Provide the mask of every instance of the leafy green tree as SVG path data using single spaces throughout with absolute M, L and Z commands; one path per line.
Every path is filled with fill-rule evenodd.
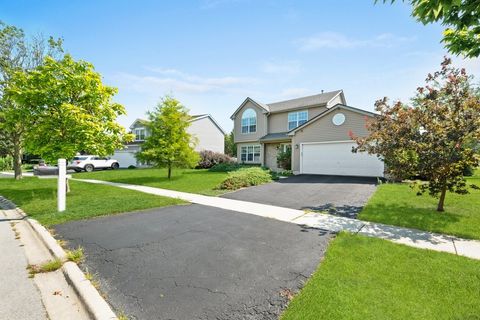
M 112 101 L 112 97 L 116 94 L 117 89 L 103 84 L 100 74 L 95 71 L 93 65 L 84 61 L 74 61 L 70 55 L 66 55 L 59 61 L 49 57 L 45 58 L 44 63 L 36 68 L 25 72 L 18 72 L 13 75 L 5 92 L 6 96 L 12 101 L 19 112 L 11 114 L 20 121 L 24 110 L 28 110 L 28 119 L 31 119 L 25 141 L 25 149 L 33 154 L 37 154 L 47 161 L 54 162 L 59 158 L 71 159 L 80 151 L 106 156 L 113 153 L 115 149 L 122 147 L 124 142 L 132 139 L 132 135 L 126 133 L 124 128 L 116 122 L 117 116 L 125 114 L 125 110 L 123 106 Z
M 444 32 L 444 36 L 442 41 L 450 52 L 454 54 L 461 54 L 467 57 L 476 57 L 480 56 L 480 4 L 478 0 L 408 0 L 412 6 L 412 14 L 416 19 L 424 24 L 428 24 L 436 22 L 440 22 L 447 27 Z M 395 0 L 383 0 L 383 2 L 395 2 Z
M 192 168 L 196 166 L 200 158 L 197 152 L 194 151 L 195 142 L 187 131 L 191 118 L 188 114 L 188 110 L 177 100 L 166 95 L 157 106 L 154 111 L 148 113 L 150 121 L 148 128 L 150 133 L 145 142 L 142 146 L 142 150 L 136 154 L 137 158 L 141 161 L 151 163 L 158 167 L 166 167 L 168 170 L 168 179 L 170 179 L 172 170 L 175 167 Z
M 381 114 L 366 125 L 370 133 L 368 137 L 355 137 L 359 146 L 353 151 L 365 151 L 371 154 L 380 155 L 385 161 L 387 173 L 398 179 L 410 178 L 414 176 L 422 177 L 426 182 L 419 185 L 420 193 L 428 192 L 431 196 L 439 198 L 437 211 L 444 211 L 445 196 L 447 191 L 463 194 L 468 193 L 464 172 L 466 168 L 471 167 L 476 168 L 479 164 L 480 158 L 471 141 L 480 141 L 480 96 L 477 89 L 472 84 L 472 78 L 466 74 L 465 70 L 452 67 L 450 59 L 445 58 L 441 66 L 441 70 L 427 76 L 425 87 L 419 87 L 410 107 L 397 101 L 393 106 L 389 105 L 386 98 L 376 102 L 376 110 Z
M 237 147 L 235 143 L 234 142 L 234 134 L 233 129 L 232 132 L 230 134 L 226 134 L 225 137 L 225 153 L 230 156 L 235 157 L 237 156 Z
M 14 104 L 4 93 L 14 73 L 21 72 L 33 69 L 42 64 L 46 56 L 58 58 L 63 52 L 61 39 L 54 40 L 51 36 L 48 40 L 43 37 L 39 36 L 28 39 L 22 29 L 12 26 L 7 25 L 0 21 L 0 148 L 2 152 L 11 155 L 14 160 L 14 170 L 16 179 L 20 179 L 22 175 L 21 161 L 24 148 L 25 135 L 30 127 L 32 119 L 30 117 L 31 108 Z

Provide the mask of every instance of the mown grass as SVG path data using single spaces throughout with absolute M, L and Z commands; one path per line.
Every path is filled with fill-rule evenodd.
M 453 193 L 447 193 L 444 212 L 437 212 L 436 209 L 438 199 L 432 197 L 427 194 L 421 196 L 417 196 L 415 191 L 406 183 L 397 183 L 393 184 L 384 184 L 379 186 L 377 190 L 360 213 L 358 219 L 424 230 L 428 231 L 454 235 L 465 238 L 480 239 L 480 190 L 470 188 L 470 193 L 466 195 L 461 195 Z M 477 170 L 475 176 L 467 178 L 467 183 L 476 185 L 480 187 L 480 170 Z
M 95 179 L 121 183 L 142 185 L 180 191 L 208 195 L 219 195 L 226 191 L 216 189 L 227 176 L 228 172 L 213 172 L 206 169 L 173 169 L 171 179 L 167 179 L 167 169 L 149 168 L 139 169 L 128 169 L 97 171 L 89 173 L 82 172 L 72 175 L 76 178 L 81 179 Z
M 470 259 L 450 254 L 417 249 L 389 242 L 384 240 L 349 234 L 341 233 L 329 246 L 324 260 L 302 290 L 291 302 L 281 320 L 353 319 L 418 320 L 429 319 L 480 319 L 480 261 Z
M 65 222 L 72 220 L 77 220 L 112 214 L 141 210 L 150 208 L 181 204 L 186 203 L 181 200 L 157 196 L 111 186 L 97 185 L 75 181 L 70 181 L 71 192 L 67 193 L 67 210 L 60 213 L 57 210 L 56 185 L 57 181 L 54 179 L 39 179 L 35 177 L 33 178 L 25 178 L 19 181 L 9 178 L 0 179 L 0 194 L 13 202 L 20 207 L 30 216 L 36 219 L 44 225 L 48 226 Z

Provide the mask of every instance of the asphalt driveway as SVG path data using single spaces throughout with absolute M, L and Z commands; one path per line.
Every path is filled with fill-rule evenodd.
M 301 228 L 297 225 L 237 212 L 199 205 L 185 205 L 68 223 L 56 226 L 55 231 L 73 247 L 82 245 L 86 254 L 86 261 L 83 268 L 96 275 L 107 298 L 116 310 L 121 310 L 134 319 L 277 319 L 292 292 L 296 292 L 317 267 L 332 235 L 321 230 Z
M 296 209 L 309 209 L 328 212 L 336 215 L 354 218 L 359 212 L 376 189 L 377 178 L 361 177 L 327 176 L 323 175 L 298 175 L 284 178 L 274 182 L 241 190 L 223 195 L 222 197 L 233 199 L 273 205 Z

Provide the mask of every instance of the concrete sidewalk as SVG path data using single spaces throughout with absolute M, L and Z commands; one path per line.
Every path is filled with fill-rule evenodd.
M 246 213 L 296 224 L 335 232 L 346 231 L 372 237 L 381 238 L 413 247 L 451 253 L 475 259 L 480 259 L 480 241 L 463 239 L 452 236 L 393 226 L 367 222 L 359 220 L 333 216 L 325 214 L 309 213 L 299 210 L 238 200 L 207 196 L 158 188 L 145 186 L 109 182 L 105 181 L 85 179 L 71 179 L 90 183 L 114 186 L 160 196 L 176 198 L 193 203 Z
M 27 267 L 29 264 L 39 266 L 46 262 L 53 260 L 53 256 L 26 220 L 15 208 L 11 202 L 0 196 L 0 253 L 0 314 L 0 319 L 18 319 L 81 320 L 92 319 L 78 297 L 75 290 L 66 279 L 61 269 L 55 271 L 35 274 L 34 278 L 29 278 Z
M 23 249 L 20 242 L 16 234 L 12 229 L 12 225 L 17 221 L 8 219 L 0 210 L 0 251 L 2 254 L 0 260 L 0 319 L 30 319 L 34 320 L 47 319 L 47 314 L 42 302 L 41 294 L 35 284 L 33 279 L 28 278 L 28 274 L 27 267 L 28 263 Z

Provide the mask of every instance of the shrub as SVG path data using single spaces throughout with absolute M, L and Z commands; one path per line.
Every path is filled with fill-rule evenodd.
M 291 170 L 291 148 L 286 148 L 286 150 L 284 151 L 279 152 L 277 156 L 277 166 L 285 170 Z
M 226 172 L 235 171 L 243 167 L 241 164 L 235 163 L 236 162 L 231 163 L 223 162 L 225 163 L 220 163 L 215 165 L 209 169 L 209 171 L 216 172 Z
M 12 170 L 13 168 L 13 159 L 11 156 L 7 156 L 5 157 L 1 157 L 0 160 L 0 169 L 1 171 L 8 170 Z
M 259 167 L 250 167 L 248 168 L 242 168 L 235 171 L 230 172 L 225 180 L 220 184 L 219 189 L 230 190 L 236 190 L 245 187 L 255 186 L 260 184 L 267 183 L 272 181 L 272 177 L 269 171 Z
M 232 163 L 235 161 L 231 157 L 222 153 L 215 152 L 207 150 L 206 150 L 199 152 L 200 158 L 199 162 L 196 168 L 203 169 L 207 169 L 211 168 L 216 165 L 222 163 Z
M 128 169 L 135 169 L 138 168 L 134 165 L 130 165 L 129 164 Z

